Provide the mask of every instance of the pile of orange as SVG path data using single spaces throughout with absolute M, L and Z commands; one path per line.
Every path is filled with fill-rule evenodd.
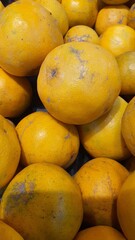
M 135 130 L 134 122 L 135 114 L 135 0 L 14 0 L 7 3 L 6 7 L 0 0 L 0 160 L 0 235 L 2 240 L 85 240 L 89 239 L 96 240 L 134 240 L 135 230 L 134 216 L 135 212 Z

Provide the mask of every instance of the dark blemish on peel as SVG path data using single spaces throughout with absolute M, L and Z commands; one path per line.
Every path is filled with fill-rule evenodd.
M 50 103 L 51 101 L 51 100 L 49 96 L 46 100 L 47 103 Z
M 52 69 L 51 72 L 51 76 L 52 78 L 56 76 L 57 72 L 57 69 Z
M 63 138 L 66 140 L 70 138 L 70 133 L 69 133 Z

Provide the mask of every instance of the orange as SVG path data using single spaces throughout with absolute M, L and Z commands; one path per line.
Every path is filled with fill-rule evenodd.
M 0 226 L 1 240 L 23 240 L 23 239 L 20 234 L 7 224 L 0 220 Z
M 128 20 L 127 24 L 134 29 L 135 29 L 135 3 L 130 7 L 128 16 Z
M 135 30 L 130 27 L 126 25 L 122 24 L 117 24 L 109 27 L 101 34 L 99 40 L 100 38 L 100 45 L 111 52 L 114 56 L 117 56 L 125 52 L 132 51 L 134 51 L 135 49 Z
M 93 157 L 105 157 L 112 158 L 119 161 L 129 158 L 131 154 L 126 146 L 126 145 L 121 133 L 121 122 L 123 114 L 127 106 L 127 102 L 119 96 L 115 101 L 110 111 L 104 115 L 92 122 L 84 125 L 80 125 L 78 128 L 80 135 L 80 139 L 82 144 L 89 154 Z
M 36 74 L 41 64 L 48 52 L 57 46 L 63 43 L 63 37 L 54 19 L 51 15 L 49 11 L 39 4 L 35 2 L 31 1 L 18 1 L 10 4 L 5 8 L 3 10 L 0 15 L 0 66 L 6 71 L 11 74 L 18 76 L 23 76 Z
M 1 161 L 0 162 L 0 189 L 6 185 L 7 185 L 14 175 L 16 170 L 19 163 L 21 150 L 19 141 L 14 125 L 1 115 L 0 116 L 0 157 Z
M 87 42 L 77 42 L 69 42 L 57 47 L 50 52 L 45 59 L 42 64 L 38 75 L 37 82 L 37 87 L 38 95 L 44 105 L 50 114 L 60 121 L 71 124 L 84 124 L 92 121 L 104 114 L 110 109 L 114 102 L 120 91 L 121 85 L 120 75 L 118 65 L 116 60 L 114 56 L 108 51 L 99 45 Z M 102 60 L 99 65 L 99 59 L 103 59 Z
M 121 187 L 123 183 L 129 174 L 126 168 L 116 161 L 112 159 L 108 158 L 104 158 L 100 157 L 101 158 L 95 158 L 86 162 L 76 173 L 74 176 L 74 178 L 80 188 L 82 194 L 84 214 L 83 221 L 85 226 L 90 226 L 105 225 L 114 227 L 118 228 L 117 210 L 116 201 Z
M 62 4 L 57 0 L 32 0 L 40 4 L 48 10 L 56 20 L 57 24 L 58 24 L 59 28 L 64 36 L 67 31 L 69 27 L 68 18 L 65 10 Z M 22 0 L 24 1 L 26 0 Z
M 135 213 L 135 171 L 131 172 L 126 180 L 123 184 L 120 190 L 117 202 L 117 211 L 119 222 L 126 239 L 130 240 L 134 240 L 135 232 L 135 223 L 134 219 Z
M 29 114 L 25 117 L 20 120 L 16 127 L 22 150 L 21 159 L 24 165 L 28 165 L 37 162 L 47 162 L 54 163 L 63 167 L 66 168 L 72 164 L 75 160 L 78 154 L 79 150 L 79 142 L 80 144 L 78 132 L 75 126 L 62 123 L 53 118 L 49 113 L 45 112 L 39 112 L 41 111 Z M 40 154 L 39 152 L 40 149 Z
M 82 220 L 83 213 L 81 192 L 78 186 L 72 177 L 62 168 L 54 164 L 48 163 L 36 163 L 30 165 L 26 167 L 19 173 L 15 176 L 7 187 L 2 197 L 1 206 L 1 211 L 2 219 L 10 225 L 23 236 L 24 239 L 31 240 L 55 240 L 53 239 L 66 240 L 73 239 L 80 227 Z
M 109 226 L 93 226 L 95 227 L 91 227 L 80 231 L 78 233 L 74 239 L 75 240 L 89 240 L 87 239 L 97 240 L 101 239 L 106 240 L 126 240 L 124 236 L 123 237 L 122 233 L 117 230 L 116 229 Z
M 111 5 L 107 6 L 106 6 L 99 11 L 97 16 L 95 24 L 95 28 L 96 32 L 100 35 L 110 26 L 117 24 L 123 24 L 127 25 L 127 23 L 129 8 L 125 5 L 117 5 L 109 6 Z
M 82 25 L 77 25 L 72 27 L 67 31 L 67 32 L 64 38 L 64 41 L 65 43 L 75 41 L 91 42 L 97 44 L 99 44 L 99 38 L 95 30 L 92 28 L 88 26 Z
M 129 102 L 127 106 L 123 115 L 122 122 L 122 134 L 128 148 L 132 154 L 133 155 L 135 156 L 135 127 L 134 123 L 135 115 L 135 107 L 134 109 L 135 103 L 135 95 Z
M 98 5 L 97 0 L 90 0 L 92 1 L 86 0 L 62 0 L 61 3 L 63 6 L 67 14 L 69 22 L 69 27 L 70 27 L 81 24 L 82 25 L 87 25 L 91 27 L 93 27 L 96 20 L 97 15 L 98 11 Z
M 121 4 L 126 3 L 130 0 L 102 0 L 104 3 L 112 5 L 110 4 Z
M 11 75 L 6 72 L 1 68 L 0 69 L 0 100 L 1 98 L 0 105 L 0 114 L 4 116 L 5 117 L 14 118 L 12 117 L 17 117 L 20 115 L 29 107 L 32 100 L 32 88 L 30 83 L 28 79 L 24 77 L 18 77 Z
M 126 52 L 118 56 L 116 59 L 118 63 L 121 77 L 122 83 L 121 90 L 120 94 L 123 95 L 135 95 L 135 51 L 128 51 L 130 52 Z

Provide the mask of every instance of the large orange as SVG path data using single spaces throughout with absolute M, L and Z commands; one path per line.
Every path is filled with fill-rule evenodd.
M 127 25 L 129 9 L 126 5 L 113 5 L 109 6 L 106 6 L 101 9 L 98 13 L 95 24 L 95 29 L 96 31 L 99 35 L 103 33 L 107 28 L 108 27 L 117 24 L 123 24 Z
M 18 166 L 20 158 L 21 149 L 18 137 L 17 138 L 17 133 L 13 124 L 4 117 L 1 114 L 0 117 L 0 189 L 7 185 L 14 175 Z
M 98 239 L 107 240 L 126 240 L 124 236 L 123 237 L 122 233 L 117 230 L 116 229 L 109 226 L 104 226 L 100 225 L 102 226 L 96 226 L 84 229 L 85 230 L 80 230 L 74 239 L 75 240 L 89 240 L 87 239 L 92 240 L 90 239 L 95 240 L 100 240 Z
M 108 51 L 99 45 L 87 42 L 69 42 L 57 47 L 50 52 L 47 56 L 42 64 L 38 75 L 37 82 L 37 88 L 38 94 L 42 102 L 50 114 L 59 120 L 66 123 L 75 124 L 84 124 L 92 121 L 96 119 L 107 112 L 112 106 L 116 98 L 119 94 L 121 87 L 121 82 L 119 70 L 117 62 L 114 56 Z M 102 59 L 100 62 L 100 65 L 98 61 Z
M 9 118 L 17 117 L 23 113 L 30 105 L 30 104 L 32 101 L 32 88 L 30 83 L 28 79 L 24 77 L 19 77 L 11 75 L 6 72 L 1 68 L 0 69 L 0 114 L 3 115 L 5 117 L 11 117 Z
M 1 240 L 24 240 L 19 233 L 7 224 L 0 220 L 0 228 Z
M 21 160 L 23 164 L 28 165 L 37 162 L 49 162 L 54 163 L 61 166 L 65 168 L 69 167 L 75 160 L 78 154 L 79 150 L 80 141 L 79 140 L 78 132 L 75 126 L 59 122 L 48 113 L 39 111 L 40 112 L 35 112 L 28 115 L 21 119 L 19 123 L 17 124 L 16 128 L 22 149 Z
M 80 139 L 82 144 L 89 154 L 93 157 L 105 157 L 112 158 L 116 160 L 123 160 L 129 158 L 131 155 L 126 145 L 121 132 L 121 122 L 123 114 L 127 106 L 127 102 L 122 98 L 119 95 L 115 101 L 110 111 L 96 120 L 84 125 L 80 125 L 78 128 L 80 135 Z
M 127 146 L 132 154 L 135 156 L 135 126 L 134 122 L 135 116 L 135 95 L 129 102 L 127 106 L 123 115 L 122 122 L 122 134 Z
M 118 24 L 110 26 L 100 35 L 100 45 L 110 51 L 115 56 L 117 56 L 125 52 L 131 51 L 135 51 L 135 33 L 134 29 L 126 25 L 122 24 Z
M 69 25 L 70 27 L 81 24 L 82 25 L 87 25 L 91 27 L 93 27 L 96 20 L 97 15 L 98 11 L 98 5 L 97 0 L 90 0 L 92 1 L 86 0 L 62 0 L 61 3 L 63 6 L 67 14 L 69 22 Z
M 6 189 L 2 197 L 1 206 L 1 218 L 22 235 L 24 239 L 31 240 L 70 240 L 74 238 L 80 227 L 82 220 L 83 212 L 82 203 L 82 199 L 79 187 L 71 176 L 62 168 L 54 164 L 44 163 L 36 163 L 30 165 L 26 167 L 14 177 Z
M 117 210 L 116 202 L 117 200 L 118 194 L 123 183 L 129 174 L 126 168 L 116 161 L 112 159 L 108 158 L 95 158 L 88 161 L 78 170 L 74 176 L 74 178 L 81 190 L 83 202 L 84 216 L 83 221 L 85 226 L 105 225 L 109 226 L 118 227 Z
M 133 171 L 128 177 L 122 186 L 119 193 L 117 204 L 117 211 L 119 222 L 125 236 L 128 240 L 134 240 L 135 232 L 135 222 L 134 218 L 135 214 L 135 171 Z
M 48 52 L 57 46 L 63 43 L 63 37 L 54 19 L 51 15 L 49 11 L 39 4 L 33 1 L 18 1 L 10 4 L 5 8 L 2 11 L 0 15 L 0 66 L 9 73 L 18 76 L 23 76 L 35 74 L 38 70 L 41 64 Z
M 120 72 L 121 78 L 122 83 L 121 90 L 120 94 L 123 95 L 135 95 L 135 51 L 129 51 L 119 55 L 116 59 L 118 63 Z

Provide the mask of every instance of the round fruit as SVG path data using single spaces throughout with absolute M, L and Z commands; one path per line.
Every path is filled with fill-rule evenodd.
M 79 150 L 79 143 L 80 143 L 79 139 L 78 132 L 75 126 L 62 123 L 57 120 L 50 115 L 46 112 L 42 112 L 38 111 L 30 114 L 20 120 L 16 127 L 22 150 L 21 159 L 23 164 L 28 165 L 37 162 L 47 162 L 54 163 L 65 168 L 69 167 L 75 160 L 78 154 Z M 40 154 L 39 152 L 40 149 Z
M 17 232 L 11 227 L 7 224 L 0 220 L 0 226 L 1 240 L 23 240 L 23 239 L 19 233 Z
M 62 0 L 61 3 L 63 6 L 67 14 L 69 22 L 69 25 L 70 27 L 81 24 L 82 25 L 87 25 L 91 27 L 93 27 L 96 20 L 97 15 L 98 11 L 98 7 L 97 0 L 90 0 L 92 1 L 86 0 L 75 0 L 77 1 L 71 0 Z
M 122 122 L 122 134 L 126 144 L 131 153 L 135 156 L 135 126 L 134 122 L 135 116 L 135 97 L 133 97 L 129 102 L 127 106 L 123 115 Z
M 23 77 L 18 77 L 11 75 L 6 72 L 1 68 L 0 69 L 0 100 L 1 98 L 0 105 L 0 114 L 4 116 L 4 117 L 8 117 L 12 118 L 13 117 L 17 117 L 23 113 L 29 106 L 31 102 L 32 98 L 32 88 L 30 83 L 28 79 Z
M 131 154 L 126 146 L 126 145 L 121 133 L 121 120 L 124 112 L 127 106 L 127 102 L 119 96 L 115 101 L 110 111 L 94 121 L 90 123 L 84 125 L 80 125 L 78 128 L 80 136 L 80 139 L 82 144 L 89 154 L 93 157 L 105 157 L 112 158 L 116 160 L 123 160 L 128 158 L 132 155 Z
M 82 203 L 82 199 L 79 187 L 71 176 L 62 168 L 54 164 L 46 163 L 36 163 L 30 165 L 26 167 L 14 177 L 7 187 L 2 197 L 1 206 L 1 213 L 2 219 L 10 225 L 24 237 L 24 239 L 31 240 L 55 240 L 53 239 L 66 240 L 73 239 L 80 227 L 82 220 L 83 212 Z
M 126 168 L 116 161 L 112 159 L 108 158 L 96 158 L 86 162 L 78 171 L 74 176 L 74 178 L 81 190 L 83 202 L 84 216 L 83 221 L 85 226 L 106 225 L 118 228 L 117 210 L 116 202 L 120 189 L 123 183 L 129 174 Z
M 128 18 L 128 25 L 134 29 L 135 29 L 135 2 L 131 7 L 129 11 Z
M 43 7 L 39 4 L 33 1 L 18 1 L 10 4 L 5 8 L 3 10 L 0 15 L 0 66 L 6 71 L 11 74 L 18 76 L 23 76 L 36 74 L 41 64 L 48 52 L 57 46 L 63 43 L 63 37 L 54 19 L 51 15 L 50 12 Z
M 134 240 L 135 232 L 135 224 L 134 220 L 135 212 L 135 171 L 131 172 L 128 177 L 122 186 L 120 190 L 117 202 L 117 210 L 119 222 L 123 232 L 125 236 L 128 240 Z
M 125 52 L 132 51 L 134 51 L 135 49 L 135 30 L 130 27 L 126 25 L 122 24 L 118 24 L 111 26 L 106 29 L 100 36 L 99 41 L 100 39 L 100 45 L 110 51 L 115 56 L 117 56 Z
M 112 6 L 106 6 L 99 11 L 97 17 L 95 24 L 95 28 L 96 32 L 100 35 L 101 34 L 110 26 L 117 24 L 127 24 L 127 20 L 129 11 L 129 8 L 125 5 L 116 5 Z
M 64 42 L 66 43 L 67 42 L 77 41 L 82 42 L 91 42 L 97 44 L 99 44 L 99 38 L 96 32 L 93 28 L 83 25 L 78 25 L 71 27 L 67 32 L 64 38 Z
M 135 51 L 128 51 L 130 52 L 126 52 L 118 56 L 116 59 L 118 63 L 121 77 L 122 83 L 121 90 L 120 94 L 123 95 L 135 95 Z
M 117 62 L 114 56 L 108 51 L 102 47 L 96 44 L 85 42 L 70 42 L 57 47 L 50 52 L 47 56 L 43 62 L 38 75 L 37 82 L 37 89 L 39 97 L 45 107 L 52 116 L 61 121 L 66 123 L 75 124 L 84 124 L 92 121 L 96 119 L 108 111 L 112 106 L 116 98 L 119 94 L 121 87 L 121 83 L 119 70 Z M 99 59 L 103 59 L 102 60 L 99 65 Z
M 102 239 L 109 240 L 126 240 L 124 236 L 123 237 L 122 233 L 117 230 L 116 229 L 109 226 L 96 226 L 88 228 L 87 228 L 83 230 L 82 230 L 79 232 L 78 233 L 74 239 L 75 240 L 85 240 L 89 239 L 96 240 Z
M 7 185 L 14 175 L 18 166 L 20 158 L 20 155 L 21 149 L 19 141 L 14 125 L 1 115 L 0 116 L 0 189 Z

